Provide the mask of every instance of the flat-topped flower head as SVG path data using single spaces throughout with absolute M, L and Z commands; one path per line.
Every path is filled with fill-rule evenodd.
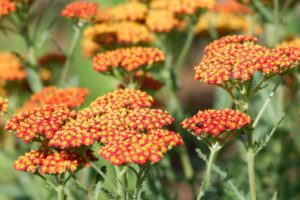
M 198 10 L 203 9 L 212 9 L 213 5 L 214 7 L 215 1 L 213 0 L 153 0 L 152 2 L 151 0 L 150 6 L 151 8 L 160 9 L 166 9 L 176 14 L 185 15 L 191 15 L 195 14 Z
M 154 32 L 162 33 L 166 33 L 170 32 L 175 29 L 179 27 L 180 23 L 180 22 L 171 11 L 158 9 L 159 10 L 150 10 L 146 18 L 146 24 L 149 29 Z
M 129 44 L 150 43 L 154 41 L 154 37 L 151 33 L 147 28 L 146 26 L 135 22 L 130 22 L 124 21 L 126 22 L 113 22 L 97 24 L 86 29 L 84 33 L 85 37 L 86 38 L 91 40 L 95 42 L 101 46 L 117 44 Z
M 109 71 L 113 68 L 120 68 L 124 70 L 129 72 L 134 71 L 146 66 L 151 66 L 151 65 L 165 60 L 165 54 L 160 50 L 155 48 L 137 47 L 132 47 L 130 48 L 124 48 L 106 52 L 96 55 L 93 60 L 94 66 L 94 70 L 101 72 L 105 72 Z
M 0 80 L 6 81 L 10 81 L 21 80 L 25 79 L 26 75 L 26 73 L 24 69 L 20 59 L 18 57 L 11 53 L 5 52 L 1 52 L 0 55 Z
M 130 109 L 145 108 L 149 108 L 153 105 L 154 101 L 153 97 L 152 97 L 145 92 L 139 90 L 127 89 L 128 88 L 124 89 L 117 90 L 113 92 L 108 93 L 98 98 L 93 102 L 91 103 L 90 108 L 95 109 L 93 108 L 97 108 L 102 112 L 106 112 L 123 108 Z
M 3 113 L 7 113 L 8 111 L 8 99 L 1 97 L 0 98 L 0 114 Z
M 76 112 L 70 110 L 64 106 L 58 105 L 46 105 L 39 108 L 32 109 L 32 110 L 22 112 L 15 114 L 12 118 L 7 121 L 5 129 L 7 130 L 11 130 L 16 132 L 17 137 L 22 138 L 25 142 L 29 142 L 33 139 L 40 138 L 46 138 L 51 139 L 60 128 L 68 121 L 76 116 Z
M 192 132 L 197 136 L 205 138 L 210 138 L 221 139 L 224 137 L 223 133 L 225 133 L 237 130 L 251 123 L 251 118 L 247 115 L 237 110 L 226 109 L 224 110 L 208 110 L 200 111 L 195 115 L 190 118 L 185 119 L 181 124 L 184 128 Z
M 75 19 L 89 21 L 93 19 L 96 15 L 98 11 L 98 4 L 96 3 L 81 1 L 75 1 L 77 2 L 73 2 L 67 5 L 66 6 L 61 13 L 61 15 L 67 18 L 71 19 Z
M 4 16 L 8 15 L 16 10 L 16 5 L 14 1 L 10 0 L 0 0 L 0 18 Z
M 63 105 L 69 108 L 74 108 L 84 104 L 86 96 L 88 95 L 88 90 L 84 88 L 67 88 L 61 89 L 53 86 L 49 86 L 44 88 L 40 91 L 32 95 L 30 99 L 22 106 L 21 111 L 28 110 L 41 106 L 49 104 L 52 105 Z
M 118 4 L 112 7 L 110 7 L 100 11 L 97 16 L 96 20 L 101 22 L 116 21 L 142 21 L 144 20 L 148 10 L 146 5 L 142 3 L 134 2 L 126 2 L 128 3 L 124 3 Z
M 73 172 L 82 167 L 88 166 L 88 162 L 83 158 L 77 154 L 73 152 L 63 151 L 52 153 L 51 151 L 44 149 L 40 149 L 38 150 L 32 150 L 24 155 L 19 157 L 17 161 L 16 160 L 14 164 L 14 168 L 19 171 L 26 171 L 32 173 L 34 173 L 38 171 L 43 174 L 49 174 L 54 175 L 61 174 L 67 172 Z M 92 160 L 97 160 L 93 156 L 91 150 L 86 152 L 87 157 Z
M 168 150 L 175 146 L 183 144 L 182 138 L 177 134 L 173 132 L 165 130 L 150 130 L 147 134 L 143 134 L 135 135 L 127 139 L 123 140 L 115 140 L 110 143 L 99 150 L 99 155 L 105 159 L 110 161 L 114 165 L 120 165 L 129 163 L 133 163 L 141 165 L 148 163 L 152 163 L 153 164 L 158 162 Z

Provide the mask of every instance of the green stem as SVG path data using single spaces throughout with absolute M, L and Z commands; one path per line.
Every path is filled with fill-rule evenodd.
M 126 193 L 127 188 L 126 187 L 127 183 L 126 176 L 127 175 L 126 171 L 122 171 L 122 173 L 119 166 L 115 166 L 115 169 L 117 177 L 117 185 L 118 195 L 120 196 L 121 200 L 126 200 L 127 192 Z
M 69 74 L 70 68 L 73 61 L 74 56 L 76 49 L 78 43 L 81 35 L 82 28 L 77 26 L 74 26 L 75 33 L 74 34 L 71 45 L 70 49 L 68 53 L 68 57 L 66 62 L 63 68 L 63 70 L 61 78 L 59 82 L 59 85 L 62 86 L 66 80 Z
M 133 195 L 133 200 L 140 200 L 140 195 L 142 187 L 142 184 L 147 175 L 151 165 L 150 163 L 148 164 L 140 167 L 140 170 L 137 177 L 136 187 Z
M 63 185 L 60 185 L 56 187 L 57 196 L 57 200 L 64 200 L 65 194 L 64 193 L 64 189 Z
M 211 182 L 211 173 L 213 165 L 213 163 L 218 151 L 222 148 L 221 147 L 219 143 L 216 143 L 211 146 L 213 147 L 210 147 L 210 155 L 207 164 L 207 166 L 204 179 L 203 180 L 201 185 L 200 190 L 197 196 L 197 200 L 201 200 L 201 199 L 205 194 L 206 191 L 210 188 Z
M 247 157 L 248 173 L 248 178 L 250 190 L 250 199 L 252 200 L 256 200 L 256 192 L 255 179 L 254 162 L 255 155 L 254 151 L 252 147 L 249 147 L 247 153 Z

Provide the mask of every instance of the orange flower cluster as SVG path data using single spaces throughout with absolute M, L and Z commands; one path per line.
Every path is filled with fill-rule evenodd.
M 176 14 L 186 14 L 190 15 L 195 14 L 198 10 L 203 9 L 212 9 L 215 3 L 215 1 L 213 0 L 154 0 L 150 2 L 150 7 L 156 9 L 163 9 L 168 10 Z
M 69 4 L 65 7 L 61 13 L 61 15 L 67 18 L 71 19 L 75 19 L 86 20 L 88 21 L 95 17 L 98 11 L 98 4 L 90 2 L 87 2 L 77 1 Z
M 70 110 L 64 106 L 58 105 L 46 105 L 39 108 L 36 108 L 32 110 L 22 112 L 15 114 L 12 118 L 7 121 L 5 129 L 8 130 L 12 130 L 16 131 L 16 135 L 21 138 L 26 142 L 28 142 L 35 138 L 38 139 L 39 137 L 51 139 L 60 128 L 69 120 L 76 117 L 76 112 Z
M 290 69 L 296 61 L 297 53 L 295 52 L 288 51 L 288 49 L 271 49 L 255 44 L 257 40 L 255 37 L 245 36 L 227 36 L 213 42 L 205 48 L 205 53 L 199 65 L 195 69 L 195 79 L 204 81 L 209 84 L 221 84 L 230 80 L 231 78 L 240 81 L 246 81 L 253 77 L 255 71 L 259 71 L 266 75 L 282 73 L 283 72 Z
M 94 63 L 94 70 L 98 71 L 99 72 L 103 72 L 110 71 L 112 67 L 113 68 L 121 68 L 129 72 L 134 71 L 142 67 L 147 65 L 151 65 L 154 63 L 161 62 L 165 60 L 165 56 L 163 52 L 155 48 L 137 47 L 130 47 L 132 48 L 127 48 L 119 49 L 99 54 L 95 56 L 93 61 Z
M 179 27 L 180 23 L 180 22 L 171 11 L 165 10 L 150 10 L 147 16 L 146 20 L 146 24 L 149 29 L 154 32 L 162 32 L 167 33 L 173 30 L 174 29 Z
M 148 162 L 155 163 L 159 161 L 163 156 L 163 154 L 167 152 L 171 146 L 175 146 L 183 144 L 181 137 L 178 135 L 166 130 L 151 130 L 146 134 L 141 134 L 135 135 L 126 140 L 115 140 L 110 143 L 99 150 L 99 154 L 104 158 L 111 161 L 115 165 L 119 165 L 129 163 L 134 163 L 142 165 Z
M 0 3 L 0 17 L 5 16 L 16 10 L 16 6 L 15 2 L 14 2 L 10 0 L 1 0 Z
M 93 41 L 100 45 L 108 45 L 116 43 L 129 44 L 145 43 L 149 43 L 153 41 L 154 37 L 144 25 L 133 22 L 110 22 L 112 23 L 107 23 L 97 24 L 86 29 L 84 33 L 86 37 L 86 39 Z
M 286 41 L 283 42 L 278 45 L 278 47 L 296 47 L 300 48 L 300 38 L 294 37 L 296 38 L 291 38 Z
M 188 130 L 193 132 L 196 136 L 205 137 L 211 137 L 221 139 L 222 135 L 220 134 L 230 131 L 238 130 L 247 125 L 251 124 L 251 118 L 242 112 L 237 110 L 226 109 L 224 110 L 209 110 L 199 111 L 197 114 L 190 118 L 186 119 L 181 123 L 184 128 Z
M 3 53 L 0 53 L 0 80 L 9 81 L 18 80 L 22 80 L 25 78 L 26 74 L 21 62 L 20 59 L 13 54 L 5 52 L 1 52 Z
M 8 111 L 8 100 L 6 98 L 0 97 L 0 114 L 3 113 L 7 113 Z
M 147 12 L 147 7 L 146 5 L 142 3 L 132 2 L 127 2 L 129 3 L 124 3 L 116 5 L 117 6 L 107 8 L 103 10 L 101 10 L 97 16 L 97 21 L 101 22 L 116 21 L 142 21 L 145 19 Z
M 129 89 L 125 89 L 110 93 L 99 98 L 90 105 L 90 107 L 79 112 L 76 119 L 69 122 L 58 131 L 50 141 L 48 145 L 58 147 L 62 149 L 76 147 L 93 145 L 92 144 L 97 141 L 103 144 L 104 148 L 99 151 L 100 155 L 109 160 L 116 165 L 124 164 L 130 162 L 140 164 L 144 164 L 148 161 L 154 163 L 158 161 L 169 148 L 183 143 L 180 136 L 173 132 L 163 130 L 162 128 L 172 123 L 173 119 L 167 112 L 157 109 L 150 108 L 153 103 L 152 97 L 143 92 Z M 125 146 L 117 152 L 118 156 L 112 153 L 116 143 L 129 144 L 133 146 Z M 135 144 L 139 144 L 143 141 L 145 148 L 144 159 L 141 159 L 143 148 L 139 149 Z M 121 158 L 122 154 L 126 157 Z M 128 157 L 133 158 L 128 160 Z
M 22 111 L 26 110 L 30 110 L 37 107 L 49 104 L 52 105 L 63 105 L 69 108 L 73 108 L 77 107 L 81 105 L 85 102 L 85 99 L 88 94 L 88 90 L 83 88 L 68 88 L 62 89 L 52 86 L 48 87 L 45 87 L 40 91 L 32 95 L 30 99 L 23 106 L 20 110 Z
M 217 2 L 214 6 L 212 10 L 217 12 L 236 13 L 242 13 L 247 14 L 251 11 L 249 7 L 244 4 L 237 2 L 239 1 L 233 0 L 229 0 L 225 1 Z
M 73 172 L 81 167 L 89 165 L 85 160 L 74 152 L 62 151 L 53 153 L 48 150 L 44 149 L 40 149 L 38 150 L 32 150 L 24 155 L 19 157 L 17 161 L 16 160 L 14 164 L 14 168 L 19 171 L 26 171 L 34 174 L 38 169 L 40 173 L 45 174 L 60 174 L 64 173 L 68 171 Z M 86 155 L 94 159 L 88 151 Z

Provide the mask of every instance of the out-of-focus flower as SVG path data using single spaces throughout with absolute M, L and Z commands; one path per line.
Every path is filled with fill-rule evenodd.
M 165 57 L 164 53 L 161 51 L 155 48 L 137 47 L 133 47 L 129 48 L 124 48 L 106 52 L 96 55 L 93 60 L 94 65 L 93 69 L 99 72 L 104 72 L 109 71 L 113 68 L 120 68 L 125 70 L 129 72 L 137 70 L 141 68 L 142 67 L 151 65 L 155 63 L 164 61 Z
M 135 135 L 127 139 L 123 140 L 115 140 L 110 143 L 99 150 L 99 155 L 113 163 L 115 165 L 128 164 L 126 163 L 146 164 L 147 162 L 154 163 L 158 162 L 169 149 L 175 146 L 183 144 L 181 137 L 177 134 L 173 132 L 165 130 L 150 130 L 147 134 L 143 134 Z
M 10 13 L 15 11 L 16 9 L 16 5 L 14 1 L 8 0 L 0 0 L 0 17 L 2 17 L 10 14 Z
M 116 5 L 117 6 L 110 7 L 100 11 L 97 16 L 96 20 L 101 22 L 116 21 L 144 21 L 147 13 L 147 7 L 146 5 L 142 3 L 132 2 L 127 2 L 129 3 L 124 3 Z
M 133 22 L 113 22 L 111 23 L 107 23 L 97 24 L 86 29 L 84 33 L 86 39 L 89 39 L 95 42 L 101 46 L 104 45 L 109 45 L 117 43 L 126 44 L 151 43 L 154 39 L 154 37 L 147 28 L 146 26 Z
M 239 81 L 246 81 L 253 77 L 255 71 L 259 71 L 266 75 L 277 74 L 282 73 L 292 68 L 297 60 L 297 51 L 293 52 L 286 48 L 271 49 L 255 44 L 257 40 L 255 37 L 245 36 L 227 36 L 213 42 L 208 45 L 205 49 L 205 53 L 199 65 L 195 69 L 195 79 L 200 80 L 209 84 L 222 84 L 232 79 Z
M 298 37 L 293 38 L 295 37 L 289 39 L 285 41 L 284 41 L 277 46 L 278 47 L 295 47 L 300 48 L 300 38 Z
M 8 99 L 1 97 L 0 98 L 0 114 L 3 113 L 7 113 L 8 111 Z
M 97 3 L 87 2 L 77 1 L 69 4 L 65 7 L 61 13 L 61 15 L 67 18 L 72 19 L 76 19 L 89 21 L 93 19 L 96 15 L 98 11 L 98 5 Z
M 9 81 L 19 80 L 23 80 L 25 78 L 26 74 L 20 59 L 13 54 L 5 52 L 1 52 L 3 53 L 0 53 L 0 80 Z
M 28 110 L 41 106 L 48 105 L 46 104 L 55 105 L 63 105 L 69 108 L 73 108 L 77 107 L 81 105 L 85 102 L 85 99 L 88 94 L 88 90 L 83 88 L 68 88 L 62 89 L 52 86 L 48 87 L 45 87 L 40 91 L 32 95 L 30 99 L 22 106 L 21 111 Z
M 48 53 L 44 55 L 38 59 L 38 62 L 40 66 L 44 66 L 46 67 L 54 63 L 62 64 L 65 63 L 66 59 L 67 59 L 65 55 L 57 53 Z
M 188 130 L 193 132 L 196 136 L 207 138 L 211 137 L 217 139 L 221 139 L 225 136 L 223 134 L 228 132 L 237 130 L 251 123 L 251 118 L 247 115 L 237 110 L 226 109 L 224 110 L 209 110 L 199 111 L 197 114 L 190 118 L 186 119 L 181 123 L 184 128 Z
M 231 13 L 242 14 L 246 14 L 250 13 L 251 9 L 243 3 L 241 3 L 236 0 L 228 0 L 224 1 L 217 1 L 212 10 L 216 12 Z
M 217 13 L 215 12 L 207 12 L 200 16 L 199 20 L 196 26 L 195 31 L 197 35 L 207 35 L 209 32 L 210 26 L 212 26 L 217 30 L 219 34 L 224 34 L 236 31 L 241 31 L 245 33 L 249 32 L 250 26 L 249 22 L 245 16 L 232 13 L 222 12 Z M 261 33 L 263 31 L 261 26 L 257 25 L 254 28 L 254 34 L 257 35 Z
M 94 39 L 91 38 L 84 38 L 82 42 L 82 48 L 84 56 L 89 57 L 95 56 L 93 55 L 101 48 L 99 44 L 92 40 Z
M 143 71 L 138 71 L 134 76 L 134 82 L 138 84 L 140 89 L 143 91 L 149 90 L 153 90 L 155 91 L 161 89 L 164 85 L 164 83 L 159 80 L 157 80 L 153 77 L 151 73 L 147 73 Z M 122 88 L 122 85 L 121 86 Z
M 174 13 L 168 10 L 150 10 L 146 18 L 146 24 L 149 29 L 154 32 L 162 32 L 167 33 L 178 27 L 180 24 L 179 20 L 175 17 Z
M 42 148 L 38 150 L 32 150 L 24 155 L 19 157 L 17 161 L 16 160 L 14 164 L 14 168 L 19 171 L 26 171 L 34 174 L 38 169 L 40 173 L 45 174 L 60 174 L 64 173 L 68 171 L 73 172 L 77 170 L 81 167 L 88 166 L 88 164 L 84 158 L 73 152 L 63 151 L 53 153 L 48 150 Z M 92 160 L 94 159 L 91 154 L 87 152 L 87 156 Z
M 215 3 L 215 1 L 213 0 L 152 0 L 150 4 L 150 8 L 155 9 L 165 9 L 170 11 L 176 14 L 185 14 L 190 15 L 195 14 L 198 10 L 203 9 L 212 9 Z
M 27 142 L 31 141 L 33 139 L 39 139 L 44 137 L 50 139 L 54 136 L 55 132 L 57 131 L 69 120 L 76 117 L 76 112 L 70 110 L 64 106 L 58 105 L 46 105 L 39 108 L 32 109 L 32 110 L 17 113 L 11 118 L 7 121 L 5 129 L 10 130 L 16 131 L 16 135 L 20 138 Z

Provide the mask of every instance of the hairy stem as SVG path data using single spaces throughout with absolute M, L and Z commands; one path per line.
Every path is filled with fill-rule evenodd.
M 251 146 L 249 149 L 248 147 L 247 156 L 248 173 L 248 178 L 250 190 L 250 199 L 252 200 L 256 200 L 256 194 L 255 177 L 255 173 L 254 168 L 255 160 L 254 162 L 255 156 L 254 150 Z
M 58 185 L 60 186 L 57 186 L 56 190 L 57 196 L 57 200 L 64 200 L 65 199 L 64 196 L 65 198 L 64 189 L 63 185 Z
M 127 186 L 126 182 L 127 184 L 126 175 L 128 173 L 124 172 L 121 172 L 121 170 L 119 166 L 115 166 L 115 169 L 117 177 L 117 185 L 118 195 L 120 196 L 121 200 L 126 200 L 127 194 L 126 189 L 127 191 L 126 184 Z

